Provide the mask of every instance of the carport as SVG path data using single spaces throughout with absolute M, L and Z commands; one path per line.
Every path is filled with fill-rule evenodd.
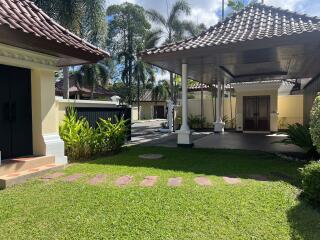
M 252 95 L 256 91 L 258 95 L 266 95 L 264 85 L 259 84 L 276 81 L 286 81 L 298 86 L 301 79 L 312 78 L 319 74 L 320 65 L 317 59 L 320 52 L 320 20 L 316 17 L 312 17 L 262 4 L 256 3 L 244 9 L 212 27 L 198 36 L 182 41 L 147 50 L 141 54 L 143 61 L 182 76 L 182 126 L 178 134 L 178 145 L 192 145 L 191 132 L 188 123 L 187 79 L 192 79 L 205 84 L 217 86 L 217 91 L 215 132 L 220 133 L 224 132 L 224 125 L 222 121 L 221 106 L 222 101 L 221 97 L 223 93 L 225 84 L 236 83 L 256 83 L 251 85 Z M 273 98 L 272 93 L 268 93 L 270 105 L 268 116 L 270 123 L 270 131 L 272 131 L 272 122 L 277 121 L 277 109 L 272 109 L 272 104 L 278 100 Z M 243 110 L 237 112 L 237 122 L 243 121 Z M 269 84 L 267 88 L 272 88 Z

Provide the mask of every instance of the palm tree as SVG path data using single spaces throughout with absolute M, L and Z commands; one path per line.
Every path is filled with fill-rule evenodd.
M 82 0 L 84 1 L 76 0 L 33 0 L 37 6 L 43 9 L 47 14 L 53 18 L 63 26 L 77 35 L 87 39 L 90 42 L 101 47 L 103 47 L 105 40 L 106 31 L 105 10 L 105 0 Z M 64 98 L 69 98 L 69 70 L 68 66 L 63 68 L 64 90 Z
M 233 12 L 238 12 L 243 9 L 243 8 L 247 6 L 246 5 L 245 1 L 243 0 L 228 0 L 228 7 L 230 7 L 231 8 Z M 257 0 L 249 0 L 247 4 L 253 4 L 257 2 Z
M 169 89 L 170 87 L 167 81 L 163 80 L 160 80 L 157 85 L 152 88 L 152 100 L 158 102 L 156 101 L 164 100 L 168 99 L 169 93 Z
M 190 15 L 191 9 L 188 3 L 184 0 L 178 0 L 172 7 L 167 18 L 162 15 L 162 14 L 155 10 L 151 10 L 147 11 L 149 18 L 155 23 L 162 27 L 162 34 L 165 34 L 165 43 L 170 43 L 181 40 L 184 38 L 186 32 L 187 26 L 189 22 L 181 20 L 181 16 L 184 14 L 186 15 Z M 173 73 L 170 73 L 170 81 L 171 91 L 170 96 L 173 101 L 175 99 L 174 94 L 174 82 L 173 84 L 174 78 Z

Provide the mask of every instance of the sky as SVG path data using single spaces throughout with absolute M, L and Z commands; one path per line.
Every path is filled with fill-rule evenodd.
M 221 4 L 222 0 L 187 0 L 190 5 L 192 10 L 191 15 L 189 19 L 199 23 L 204 23 L 207 27 L 211 26 L 215 24 L 219 21 L 221 14 Z M 320 0 L 264 0 L 265 4 L 283 8 L 299 12 L 304 14 L 305 13 L 312 16 L 320 15 Z M 166 16 L 168 11 L 167 8 L 167 4 L 170 8 L 175 1 L 176 0 L 107 0 L 107 5 L 123 3 L 124 2 L 129 2 L 138 4 L 142 6 L 146 9 L 155 9 L 161 13 Z M 224 1 L 227 2 L 227 0 Z

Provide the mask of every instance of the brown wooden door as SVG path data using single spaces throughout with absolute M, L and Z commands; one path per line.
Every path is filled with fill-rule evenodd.
M 164 106 L 154 106 L 154 118 L 157 119 L 165 119 L 165 115 Z
M 244 97 L 244 130 L 247 131 L 270 131 L 270 96 L 251 96 L 247 97 Z

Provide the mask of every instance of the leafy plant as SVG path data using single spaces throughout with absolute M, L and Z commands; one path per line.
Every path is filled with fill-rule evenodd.
M 318 206 L 320 206 L 320 162 L 313 162 L 311 163 L 301 170 L 302 182 L 303 196 L 309 201 L 314 204 Z
M 61 137 L 65 143 L 66 153 L 71 161 L 76 161 L 87 160 L 94 155 L 101 154 L 112 151 L 113 152 L 118 151 L 124 144 L 126 140 L 127 131 L 127 127 L 126 125 L 127 121 L 122 118 L 119 120 L 114 124 L 110 120 L 100 119 L 98 123 L 96 129 L 91 127 L 86 119 L 78 116 L 77 111 L 73 108 L 68 108 L 67 113 L 63 122 L 59 128 L 59 132 Z
M 116 123 L 112 124 L 111 120 L 100 119 L 97 129 L 100 141 L 99 144 L 103 143 L 102 144 L 102 152 L 105 151 L 119 151 L 120 149 L 124 144 L 126 140 L 127 130 L 127 125 L 126 127 L 127 120 L 124 120 L 124 117 L 119 120 L 118 118 Z
M 310 133 L 309 128 L 298 123 L 292 125 L 288 125 L 288 130 L 287 128 L 286 132 L 289 136 L 285 139 L 279 142 L 279 143 L 288 144 L 293 144 L 303 149 L 308 155 L 309 156 L 313 158 L 318 156 L 317 152 L 312 140 Z
M 311 135 L 313 142 L 319 152 L 320 150 L 320 93 L 316 98 L 314 102 L 313 107 L 311 111 L 311 115 L 310 130 Z
M 203 116 L 202 120 L 200 116 L 196 116 L 192 115 L 190 116 L 189 116 L 188 120 L 190 128 L 194 129 L 198 129 L 202 128 L 205 124 L 206 122 L 206 120 Z

